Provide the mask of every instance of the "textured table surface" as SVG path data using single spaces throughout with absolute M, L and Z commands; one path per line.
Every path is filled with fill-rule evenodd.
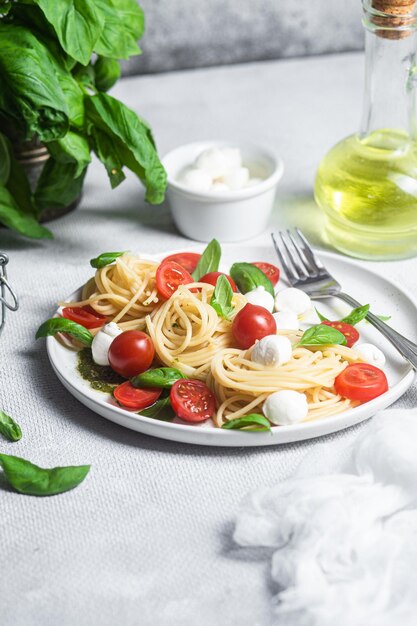
M 81 209 L 50 225 L 56 235 L 53 242 L 29 242 L 0 230 L 0 248 L 10 254 L 9 276 L 20 296 L 21 310 L 10 316 L 0 343 L 1 367 L 0 405 L 20 422 L 25 435 L 19 444 L 0 443 L 3 452 L 25 457 L 42 466 L 92 463 L 90 475 L 78 489 L 56 497 L 40 499 L 13 494 L 0 477 L 0 561 L 1 565 L 0 620 L 1 626 L 114 626 L 189 626 L 268 625 L 270 598 L 276 592 L 269 580 L 267 565 L 232 543 L 233 518 L 240 501 L 249 490 L 276 482 L 290 475 L 316 441 L 262 449 L 210 449 L 166 442 L 125 430 L 95 415 L 79 403 L 61 386 L 49 366 L 43 342 L 34 342 L 35 329 L 53 312 L 54 302 L 84 282 L 90 274 L 88 259 L 106 249 L 132 249 L 150 253 L 190 245 L 174 228 L 167 208 L 145 206 L 141 188 L 133 176 L 111 193 L 102 167 L 94 162 L 88 175 Z M 301 224 L 319 246 L 321 222 L 311 196 L 314 171 L 321 156 L 336 141 L 356 128 L 361 109 L 362 55 L 352 54 L 304 60 L 281 61 L 123 80 L 114 92 L 151 122 L 162 154 L 179 143 L 215 137 L 256 141 L 271 148 L 284 157 L 286 168 L 272 225 Z M 415 292 L 417 260 L 368 265 Z M 326 438 L 327 445 L 342 452 L 359 427 Z M 415 385 L 399 402 L 399 406 L 417 405 Z M 269 245 L 266 234 L 255 241 Z

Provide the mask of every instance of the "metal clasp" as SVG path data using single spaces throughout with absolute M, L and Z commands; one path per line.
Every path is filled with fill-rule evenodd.
M 15 311 L 18 309 L 19 305 L 17 297 L 14 291 L 8 282 L 7 278 L 6 265 L 8 264 L 9 260 L 8 256 L 4 253 L 0 253 L 0 325 L 0 335 L 2 331 L 5 323 L 6 314 L 6 310 Z

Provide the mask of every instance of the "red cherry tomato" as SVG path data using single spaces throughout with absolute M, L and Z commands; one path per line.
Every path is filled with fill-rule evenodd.
M 98 313 L 90 306 L 84 306 L 82 307 L 67 307 L 62 310 L 62 316 L 67 319 L 69 319 L 89 329 L 97 328 L 104 325 L 108 321 L 107 317 Z
M 170 391 L 170 398 L 172 406 L 177 416 L 185 421 L 192 422 L 202 422 L 213 416 L 216 408 L 216 400 L 213 393 L 204 382 L 188 379 L 182 379 L 175 382 Z
M 158 290 L 162 297 L 166 299 L 170 298 L 172 294 L 176 291 L 179 285 L 186 285 L 195 282 L 190 273 L 177 263 L 172 261 L 164 261 L 159 266 L 156 273 L 156 281 Z
M 221 272 L 210 272 L 202 277 L 199 281 L 200 282 L 206 283 L 215 286 L 217 282 L 218 277 L 221 275 L 227 276 L 226 277 L 230 284 L 234 292 L 237 292 L 237 288 L 235 283 L 232 278 L 228 275 Z
M 349 399 L 364 402 L 371 400 L 388 391 L 388 382 L 384 372 L 380 369 L 370 364 L 364 363 L 356 363 L 347 366 L 335 379 L 335 389 L 338 394 Z
M 321 322 L 321 324 L 335 328 L 345 336 L 347 341 L 346 345 L 350 348 L 358 341 L 360 336 L 358 331 L 351 325 L 344 322 L 338 321 L 325 321 L 327 320 Z
M 109 362 L 112 369 L 123 377 L 130 378 L 148 369 L 152 363 L 155 352 L 153 344 L 149 336 L 143 332 L 135 330 L 130 330 L 122 333 L 113 340 L 110 346 L 108 354 Z
M 197 253 L 191 252 L 184 252 L 173 254 L 165 258 L 162 263 L 173 261 L 182 267 L 191 274 L 194 271 L 201 256 L 202 255 Z
M 265 262 L 253 262 L 252 264 L 262 271 L 267 277 L 271 282 L 274 287 L 278 283 L 280 275 L 280 269 L 275 266 L 269 263 Z
M 233 320 L 232 331 L 235 340 L 239 348 L 246 349 L 253 345 L 255 341 L 269 335 L 276 334 L 277 329 L 275 320 L 272 314 L 266 308 L 248 303 L 241 309 Z
M 115 388 L 113 394 L 118 403 L 127 408 L 137 411 L 148 407 L 155 403 L 162 393 L 162 389 L 147 388 L 143 389 L 135 388 L 128 380 Z

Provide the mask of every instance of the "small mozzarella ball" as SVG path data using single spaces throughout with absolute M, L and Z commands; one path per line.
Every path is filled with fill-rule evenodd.
M 311 308 L 311 301 L 308 295 L 300 289 L 294 288 L 286 288 L 279 292 L 278 293 L 275 298 L 275 307 L 277 311 L 292 311 L 297 315 L 301 315 L 306 312 Z
M 208 172 L 195 168 L 193 168 L 186 171 L 180 179 L 180 182 L 184 185 L 196 191 L 203 192 L 209 191 L 212 185 L 212 178 Z
M 209 174 L 213 178 L 222 178 L 232 169 L 236 169 L 236 157 L 229 154 L 228 150 L 220 148 L 211 148 L 202 152 L 197 158 L 194 163 L 195 167 Z
M 268 420 L 275 425 L 290 425 L 302 421 L 307 417 L 308 411 L 308 404 L 305 394 L 290 390 L 282 390 L 269 395 L 263 406 L 263 411 Z
M 238 169 L 242 167 L 242 156 L 240 150 L 237 148 L 222 148 L 223 158 L 228 162 L 230 169 Z
M 292 358 L 292 346 L 290 341 L 286 336 L 269 335 L 256 342 L 256 343 L 252 351 L 251 358 L 253 362 L 269 367 L 277 367 L 286 363 Z
M 262 286 L 260 286 L 246 293 L 245 297 L 248 302 L 254 305 L 260 306 L 266 309 L 272 313 L 274 306 L 274 297 Z
M 279 330 L 295 330 L 293 331 L 299 330 L 300 324 L 297 315 L 292 311 L 282 311 L 272 314 L 276 322 L 277 328 Z
M 230 191 L 230 187 L 224 183 L 220 182 L 215 182 L 212 184 L 211 191 L 216 192 Z
M 384 353 L 376 346 L 370 343 L 365 343 L 357 345 L 353 348 L 359 355 L 363 361 L 382 369 L 385 364 L 386 360 Z
M 229 172 L 223 177 L 223 181 L 230 189 L 234 190 L 241 189 L 247 186 L 250 177 L 249 170 L 243 167 L 238 169 L 234 169 Z
M 92 343 L 92 356 L 95 363 L 104 366 L 109 366 L 108 353 L 111 344 L 116 336 L 120 335 L 123 331 L 116 323 L 109 323 L 102 328 L 95 336 Z

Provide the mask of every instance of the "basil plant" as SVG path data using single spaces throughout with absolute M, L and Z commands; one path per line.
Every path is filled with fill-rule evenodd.
M 159 160 L 151 130 L 144 120 L 118 100 L 106 93 L 120 77 L 119 59 L 126 59 L 141 52 L 137 43 L 144 31 L 144 14 L 135 0 L 0 0 L 0 223 L 28 237 L 51 238 L 53 234 L 38 222 L 42 212 L 52 207 L 69 205 L 79 196 L 93 151 L 106 168 L 112 189 L 125 179 L 124 167 L 134 172 L 146 187 L 146 200 L 153 204 L 162 203 L 166 186 L 166 174 Z M 31 185 L 12 147 L 27 141 L 42 142 L 49 154 L 34 190 Z

